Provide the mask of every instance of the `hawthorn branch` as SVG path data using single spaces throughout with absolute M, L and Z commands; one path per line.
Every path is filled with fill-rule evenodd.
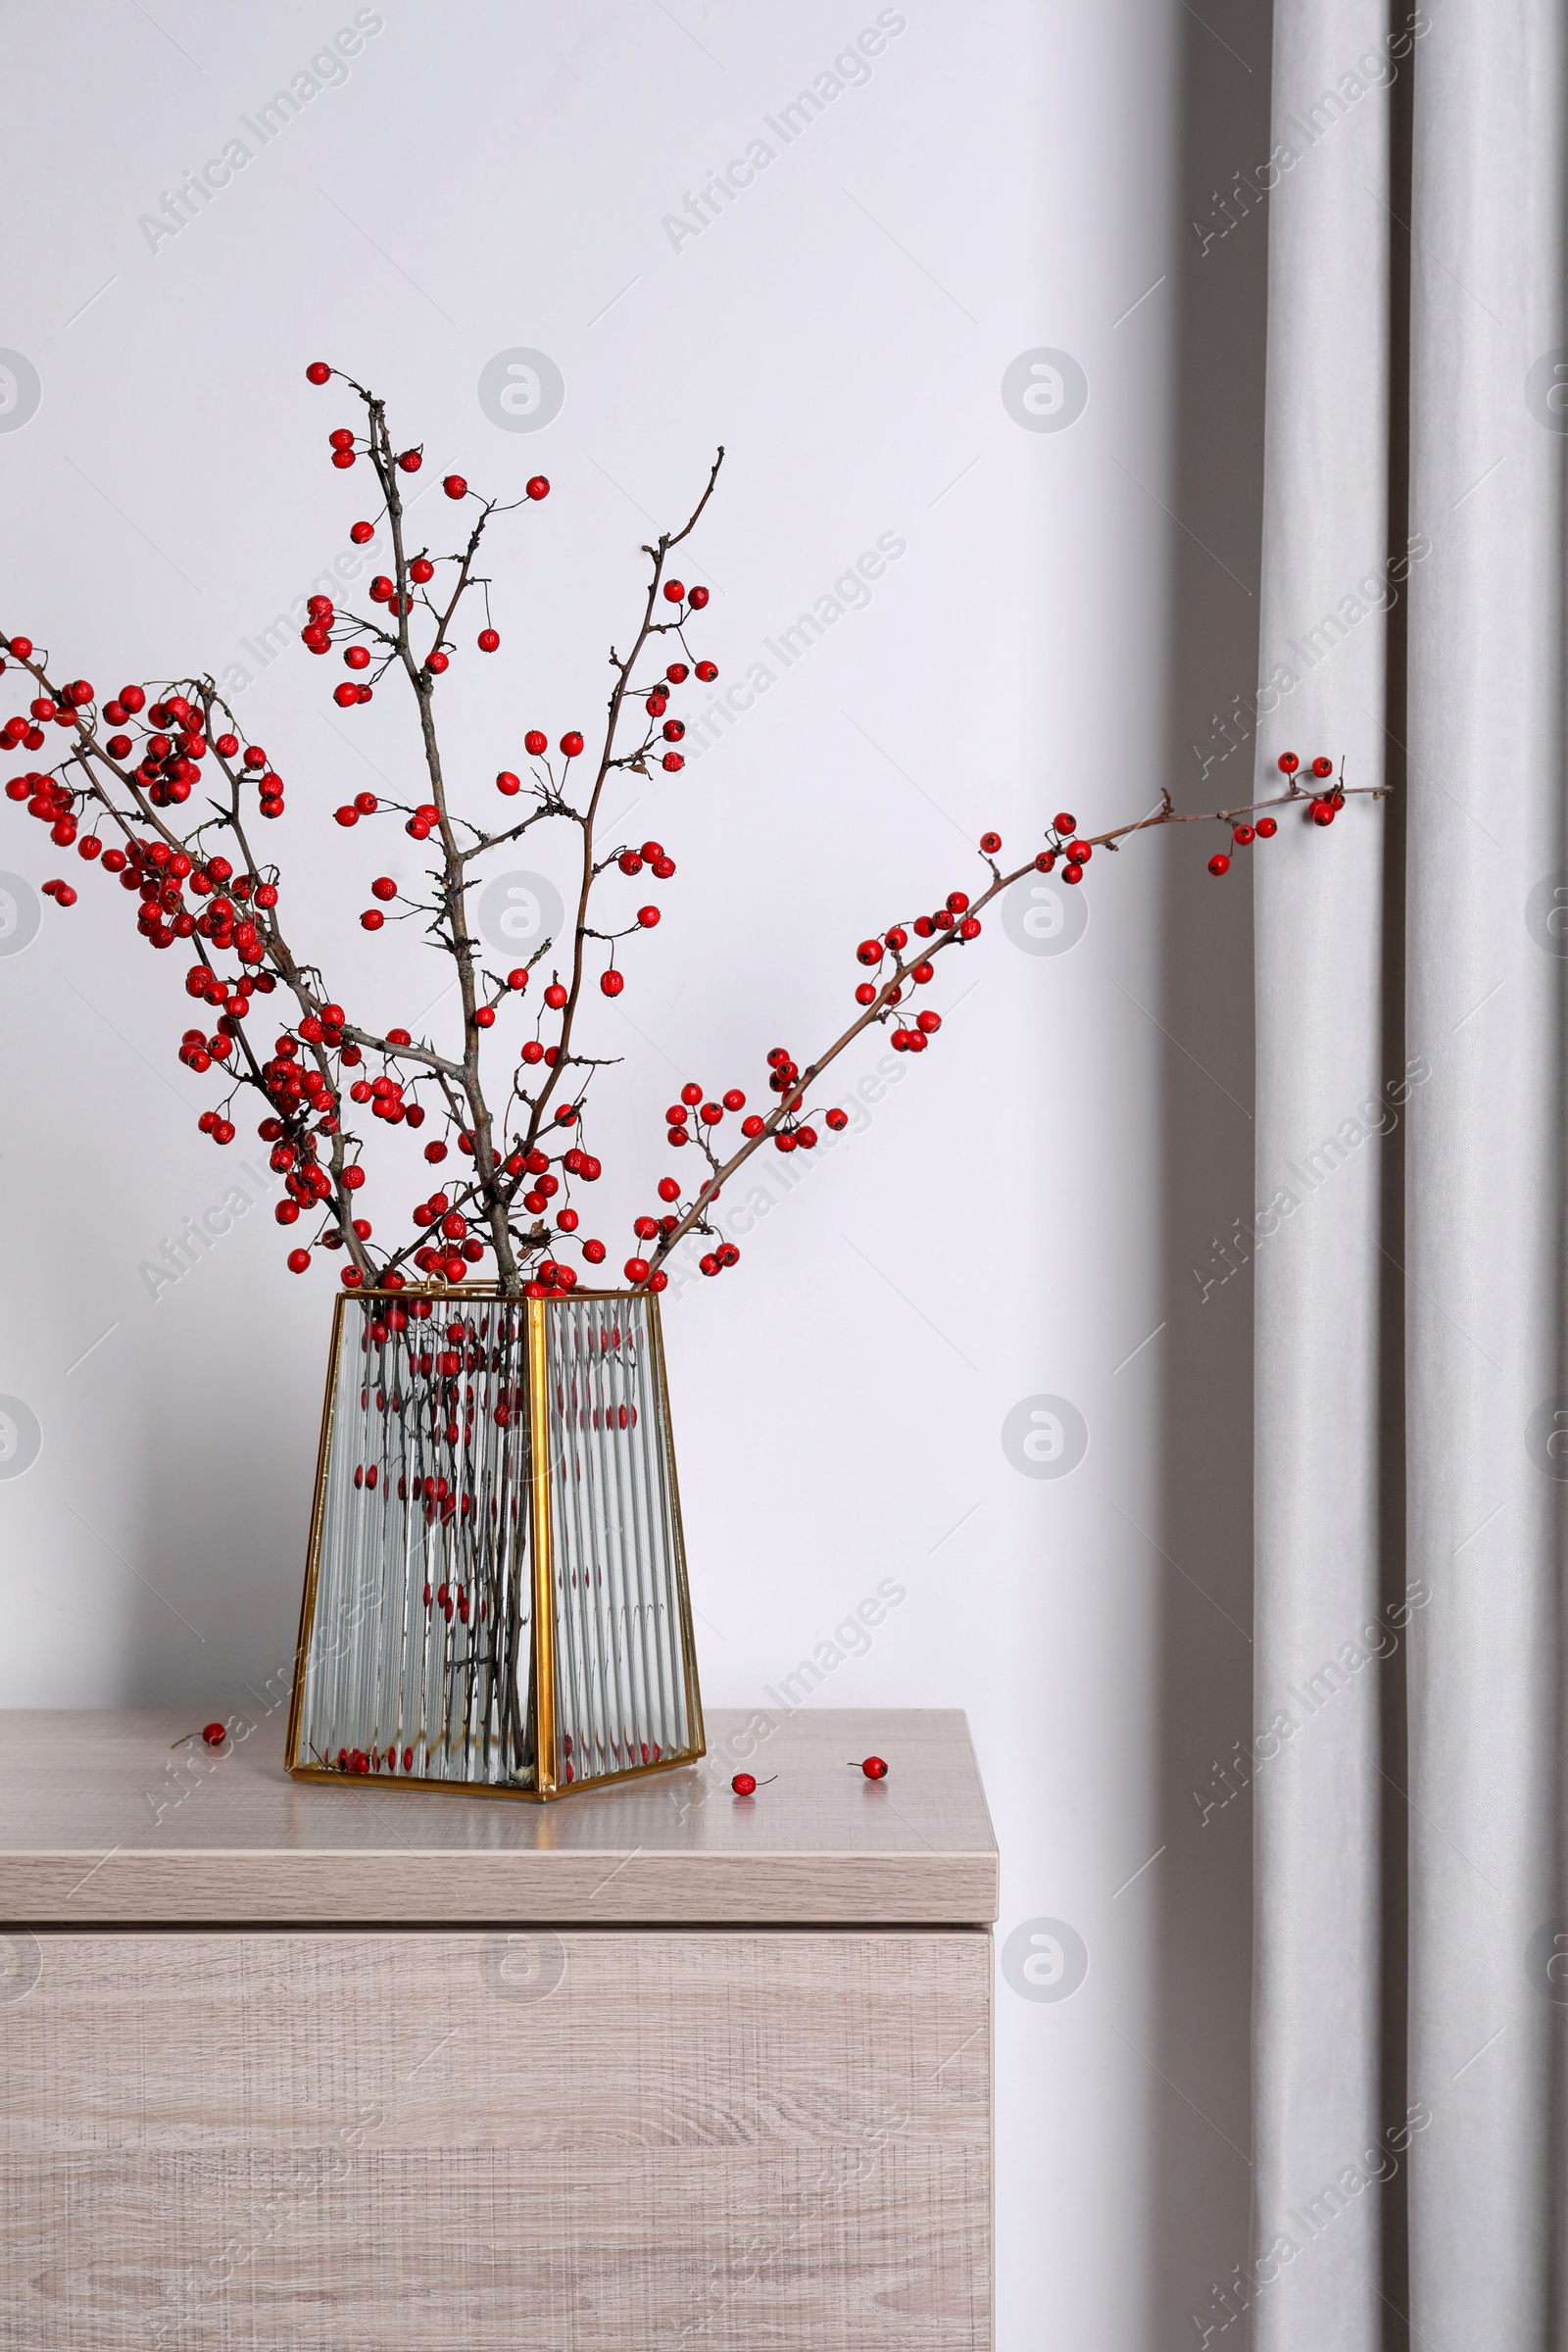
M 699 521 L 712 494 L 724 457 L 723 446 L 718 447 L 707 483 L 686 523 L 677 532 L 662 534 L 656 544 L 643 547 L 652 564 L 641 622 L 629 653 L 622 661 L 611 657 L 615 675 L 608 703 L 603 746 L 590 798 L 579 818 L 582 829 L 582 867 L 574 928 L 572 967 L 558 1044 L 559 1056 L 534 1104 L 524 1150 L 535 1148 L 559 1073 L 570 1060 L 570 1042 L 582 991 L 588 905 L 597 875 L 594 855 L 594 830 L 605 785 L 613 768 L 615 736 L 635 666 L 646 643 L 659 626 L 654 617 L 669 551 L 686 539 Z
M 956 923 L 937 936 L 919 941 L 917 951 L 893 950 L 893 967 L 872 1001 L 802 1074 L 765 1118 L 762 1128 L 715 1170 L 648 1260 L 650 1280 L 689 1232 L 703 1225 L 709 1205 L 728 1181 L 792 1120 L 808 1090 L 868 1027 L 883 1022 L 911 981 L 915 964 L 932 964 L 938 955 L 967 945 Z M 1317 796 L 1293 782 L 1284 793 L 1241 807 L 1209 811 L 1178 811 L 1167 789 L 1156 810 L 1098 834 L 1077 835 L 1091 846 L 1113 849 L 1131 835 L 1188 822 L 1234 822 L 1284 808 L 1308 806 Z M 1034 858 L 1005 875 L 988 858 L 993 881 L 965 910 L 975 917 L 1005 891 L 1042 869 Z M 1388 798 L 1389 786 L 1346 786 L 1340 782 L 1333 787 L 1336 798 Z M 713 1157 L 706 1132 L 699 1137 L 711 1161 Z

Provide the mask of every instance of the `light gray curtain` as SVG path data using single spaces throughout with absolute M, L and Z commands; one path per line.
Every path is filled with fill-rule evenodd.
M 1568 452 L 1568 324 L 1564 302 L 1567 0 L 1275 0 L 1267 439 L 1256 781 L 1269 786 L 1280 750 L 1345 757 L 1348 782 L 1391 784 L 1392 802 L 1351 804 L 1326 834 L 1293 821 L 1255 858 L 1257 1014 L 1254 2243 L 1247 2272 L 1217 2285 L 1205 2342 L 1268 2352 L 1532 2352 L 1568 2345 L 1568 2247 L 1561 2183 L 1568 1931 L 1563 1884 L 1561 1523 L 1568 1456 L 1562 1281 L 1564 986 L 1568 965 L 1568 847 L 1564 847 L 1563 464 Z

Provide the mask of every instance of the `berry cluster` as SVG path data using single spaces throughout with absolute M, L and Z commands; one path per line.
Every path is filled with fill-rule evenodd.
M 1320 826 L 1328 825 L 1345 803 L 1346 793 L 1342 778 L 1326 793 L 1320 792 L 1315 796 L 1306 795 L 1294 782 L 1301 763 L 1295 752 L 1286 752 L 1276 760 L 1279 771 L 1287 777 L 1290 787 L 1285 803 L 1308 799 L 1310 819 Z M 1245 849 L 1255 841 L 1273 839 L 1279 826 L 1273 814 L 1258 814 L 1255 824 L 1243 820 L 1234 823 L 1230 839 L 1235 847 Z M 1320 784 L 1334 774 L 1333 761 L 1321 755 L 1312 760 L 1309 773 Z M 1232 859 L 1228 853 L 1217 853 L 1208 859 L 1208 873 L 1219 878 L 1231 869 Z
M 392 568 L 369 581 L 368 612 L 341 612 L 326 594 L 309 599 L 301 639 L 317 658 L 340 648 L 348 675 L 331 692 L 340 709 L 360 708 L 390 675 L 411 693 L 425 765 L 424 796 L 406 802 L 363 790 L 332 811 L 342 831 L 393 816 L 432 859 L 421 886 L 372 874 L 359 926 L 373 937 L 390 921 L 416 918 L 455 965 L 463 1034 L 445 1047 L 408 1027 L 373 1028 L 354 1019 L 284 932 L 279 869 L 251 846 L 250 816 L 282 817 L 285 788 L 262 745 L 248 742 L 209 674 L 123 688 L 100 706 L 88 679 L 58 683 L 29 636 L 0 634 L 0 666 L 31 686 L 27 709 L 0 722 L 0 747 L 39 754 L 56 728 L 59 757 L 8 780 L 5 794 L 127 895 L 139 934 L 157 951 L 183 941 L 194 955 L 184 985 L 208 1017 L 179 1037 L 179 1063 L 223 1090 L 197 1125 L 220 1146 L 233 1141 L 242 1092 L 261 1097 L 259 1133 L 284 1185 L 275 1217 L 291 1233 L 290 1269 L 343 1252 L 342 1284 L 391 1293 L 488 1276 L 505 1295 L 566 1293 L 607 1259 L 606 1243 L 581 1233 L 580 1193 L 603 1173 L 584 1137 L 587 1090 L 604 1057 L 581 1050 L 577 1029 L 587 988 L 613 1002 L 626 990 L 620 944 L 659 928 L 659 904 L 615 905 L 626 882 L 673 880 L 677 866 L 661 840 L 604 845 L 598 829 L 603 793 L 615 776 L 679 775 L 687 724 L 671 706 L 684 688 L 710 686 L 718 665 L 687 641 L 710 592 L 672 574 L 669 558 L 699 522 L 718 476 L 722 448 L 688 522 L 644 548 L 651 566 L 642 611 L 624 658 L 612 652 L 607 724 L 593 754 L 582 729 L 524 731 L 522 763 L 495 774 L 506 816 L 499 831 L 463 812 L 441 760 L 436 709 L 466 599 L 483 603 L 479 651 L 499 650 L 478 557 L 493 514 L 541 506 L 551 485 L 536 474 L 509 509 L 481 496 L 455 470 L 441 481 L 448 501 L 473 508 L 466 541 L 449 554 L 408 544 L 402 483 L 423 466 L 421 448 L 394 446 L 382 400 L 344 376 L 366 412 L 363 431 L 338 426 L 327 437 L 337 472 L 368 463 L 380 494 L 377 517 L 355 519 L 349 537 L 364 546 L 386 521 Z M 711 1219 L 723 1185 L 758 1148 L 807 1152 L 848 1123 L 842 1108 L 808 1111 L 806 1099 L 829 1064 L 870 1024 L 886 1025 L 895 1051 L 923 1054 L 943 1027 L 939 1012 L 911 1002 L 932 980 L 936 956 L 981 938 L 983 909 L 1003 891 L 1038 872 L 1079 886 L 1096 850 L 1156 825 L 1194 821 L 1164 796 L 1157 813 L 1089 839 L 1060 811 L 1037 853 L 1004 874 L 997 832 L 979 836 L 990 879 L 859 942 L 855 1019 L 831 1048 L 805 1065 L 781 1045 L 766 1055 L 770 1108 L 748 1111 L 739 1087 L 712 1096 L 691 1081 L 665 1114 L 670 1148 L 698 1147 L 700 1183 L 659 1180 L 660 1211 L 638 1214 L 625 1280 L 661 1291 L 669 1253 L 696 1231 L 705 1276 L 732 1268 L 740 1253 Z M 485 861 L 545 821 L 565 827 L 581 871 L 575 918 L 564 937 L 543 941 L 526 965 L 490 969 L 469 911 Z M 368 1183 L 360 1112 L 391 1129 L 439 1126 L 422 1152 L 430 1171 L 458 1152 L 459 1165 L 412 1203 L 407 1238 L 378 1241 L 360 1198 Z M 1277 830 L 1272 813 L 1216 811 L 1240 847 Z M 258 1001 L 280 993 L 289 1009 L 270 1048 L 252 1039 Z M 554 955 L 528 1032 L 516 1034 L 533 965 Z M 1347 796 L 1343 780 L 1309 801 L 1312 820 L 1327 825 Z M 42 886 L 62 910 L 77 904 L 76 888 L 60 876 Z M 498 1102 L 482 1045 L 511 1070 Z M 1285 754 L 1286 805 L 1309 800 Z M 725 1157 L 719 1130 L 734 1118 L 740 1138 Z M 306 373 L 320 386 L 336 372 L 318 361 Z
M 474 640 L 481 653 L 498 652 L 502 638 L 489 620 L 488 582 L 471 569 L 486 523 L 493 513 L 511 511 L 477 498 L 464 475 L 454 472 L 443 477 L 442 490 L 454 503 L 473 498 L 481 509 L 466 551 L 448 556 L 433 555 L 427 545 L 412 555 L 405 551 L 400 530 L 395 530 L 397 577 L 374 574 L 367 594 L 382 614 L 382 622 L 338 613 L 329 596 L 311 597 L 301 639 L 312 654 L 325 656 L 338 644 L 351 676 L 334 687 L 333 701 L 343 710 L 370 704 L 376 683 L 396 662 L 419 669 L 428 680 L 447 671 L 456 643 L 450 633 L 457 607 L 470 588 L 482 590 L 486 617 Z M 417 473 L 423 465 L 422 449 L 410 447 L 394 455 L 385 431 L 383 407 L 355 385 L 369 412 L 365 434 L 341 425 L 327 435 L 333 468 L 346 472 L 365 456 L 377 473 L 397 524 L 403 512 L 395 491 L 396 475 Z M 421 610 L 433 626 L 423 656 L 411 655 L 409 622 Z M 524 501 L 539 503 L 550 494 L 549 478 L 536 474 L 525 483 Z M 352 523 L 349 536 L 356 545 L 367 545 L 375 535 L 375 522 L 363 517 Z M 451 566 L 452 594 L 443 602 L 430 592 L 441 565 Z M 334 371 L 323 362 L 316 362 L 305 371 L 312 384 L 326 385 Z M 438 807 L 431 819 L 432 831 L 441 814 Z

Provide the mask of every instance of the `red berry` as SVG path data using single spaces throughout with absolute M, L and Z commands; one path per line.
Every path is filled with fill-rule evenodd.
M 434 675 L 443 675 L 450 665 L 448 654 L 436 649 L 428 656 L 426 666 Z
M 502 770 L 498 774 L 496 780 L 497 789 L 505 796 L 510 797 L 516 795 L 520 790 L 520 780 L 514 772 Z
M 1075 885 L 1082 881 L 1083 868 L 1075 862 L 1070 861 L 1064 866 L 1062 878 L 1064 882 L 1070 885 Z
M 477 642 L 479 650 L 488 653 L 498 650 L 500 642 L 499 633 L 492 627 L 488 627 L 478 633 Z
M 857 1003 L 864 1006 L 874 1004 L 878 991 L 872 983 L 861 983 L 856 988 L 855 995 Z
M 739 1772 L 732 1779 L 732 1789 L 739 1796 L 750 1796 L 754 1794 L 757 1787 L 756 1777 L 747 1772 Z
M 665 601 L 677 605 L 684 601 L 685 591 L 683 583 L 677 579 L 671 579 L 664 584 L 662 593 Z
M 619 971 L 612 967 L 602 975 L 600 983 L 602 993 L 610 998 L 617 997 L 624 989 L 624 975 Z
M 449 499 L 460 500 L 467 494 L 467 482 L 461 474 L 453 473 L 443 478 L 443 488 Z
M 333 698 L 338 707 L 346 709 L 357 704 L 359 699 L 359 688 L 351 681 L 344 681 L 335 688 Z
M 329 365 L 319 360 L 309 365 L 306 370 L 308 380 L 314 385 L 319 386 L 328 382 L 331 372 Z
M 339 448 L 333 452 L 332 463 L 337 469 L 344 470 L 352 467 L 356 462 L 356 455 L 352 448 Z
M 649 905 L 638 909 L 637 916 L 638 924 L 647 930 L 657 926 L 661 919 L 661 910 L 657 906 Z
M 516 967 L 507 974 L 507 986 L 511 991 L 520 992 L 526 989 L 529 974 L 526 967 Z
M 1311 772 L 1319 778 L 1325 778 L 1333 774 L 1333 764 L 1331 760 L 1322 756 L 1313 759 Z
M 848 1114 L 841 1108 L 829 1108 L 825 1115 L 827 1127 L 834 1132 L 842 1131 L 848 1124 Z
M 584 748 L 584 740 L 581 734 L 575 731 L 569 731 L 561 738 L 560 749 L 563 755 L 569 759 L 579 756 Z
M 625 1261 L 624 1272 L 626 1279 L 635 1285 L 639 1285 L 647 1281 L 651 1270 L 648 1260 L 639 1256 L 634 1256 Z
M 1277 832 L 1277 821 L 1267 815 L 1258 821 L 1255 830 L 1258 837 L 1266 839 L 1273 838 Z
M 379 908 L 370 908 L 363 912 L 360 919 L 362 928 L 369 932 L 376 932 L 384 925 L 385 917 Z
M 1313 822 L 1320 826 L 1327 826 L 1333 822 L 1335 813 L 1334 806 L 1327 800 L 1319 799 L 1312 802 L 1310 812 Z
M 558 982 L 553 982 L 545 989 L 545 1003 L 552 1009 L 558 1010 L 564 1006 L 567 1000 L 567 992 L 564 986 Z
M 718 672 L 717 665 L 710 661 L 704 660 L 695 664 L 695 674 L 701 682 L 710 683 L 716 679 Z
M 545 753 L 548 748 L 548 738 L 541 730 L 528 730 L 524 738 L 524 747 L 530 756 L 536 757 Z
M 667 752 L 662 758 L 661 766 L 667 772 L 678 772 L 685 764 L 684 756 L 673 752 Z
M 1076 831 L 1076 817 L 1069 812 L 1058 812 L 1054 820 L 1054 828 L 1059 835 L 1070 836 Z
M 686 1082 L 680 1091 L 680 1102 L 690 1108 L 694 1108 L 702 1102 L 704 1094 L 703 1088 L 694 1082 Z
M 223 1745 L 227 1738 L 226 1727 L 220 1722 L 213 1721 L 203 1727 L 201 1738 L 206 1744 L 215 1748 Z
M 417 584 L 422 585 L 427 584 L 434 575 L 434 564 L 427 558 L 419 557 L 413 560 L 409 566 L 411 578 Z
M 750 1140 L 761 1135 L 764 1129 L 765 1121 L 760 1115 L 753 1113 L 742 1122 L 742 1135 Z
M 667 1203 L 672 1203 L 679 1199 L 681 1189 L 677 1181 L 669 1177 L 659 1181 L 658 1189 L 659 1197 Z
M 288 1252 L 287 1263 L 289 1270 L 297 1274 L 307 1271 L 310 1265 L 310 1251 L 304 1249 L 298 1248 Z
M 880 941 L 875 939 L 862 940 L 856 952 L 858 959 L 863 966 L 874 966 L 883 959 L 884 950 Z
M 726 1090 L 722 1098 L 723 1108 L 731 1112 L 737 1112 L 744 1107 L 746 1097 L 740 1089 Z
M 583 1255 L 592 1264 L 602 1263 L 606 1255 L 605 1244 L 597 1240 L 589 1240 L 583 1244 Z
M 550 485 L 548 478 L 541 475 L 536 475 L 528 480 L 525 486 L 529 500 L 540 501 L 549 495 Z
M 880 1781 L 886 1778 L 889 1770 L 887 1763 L 878 1756 L 873 1755 L 864 1758 L 859 1767 L 865 1777 L 872 1781 Z
M 351 542 L 357 545 L 365 545 L 374 537 L 374 526 L 367 520 L 362 519 L 355 522 L 351 527 L 350 534 Z
M 1229 871 L 1231 860 L 1227 855 L 1217 854 L 1208 860 L 1208 872 L 1215 877 L 1222 876 Z
M 1233 831 L 1233 840 L 1237 846 L 1248 847 L 1254 839 L 1254 828 L 1245 823 L 1235 827 Z
M 1299 767 L 1299 758 L 1293 752 L 1286 752 L 1279 756 L 1277 765 L 1280 771 L 1288 775 L 1294 774 Z
M 693 586 L 689 592 L 689 601 L 694 610 L 704 610 L 710 602 L 710 590 L 705 586 Z
M 422 464 L 422 454 L 417 448 L 401 453 L 396 461 L 400 469 L 410 473 L 419 470 Z

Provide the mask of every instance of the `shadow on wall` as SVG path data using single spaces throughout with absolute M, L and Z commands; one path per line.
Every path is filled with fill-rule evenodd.
M 1252 1313 L 1250 1265 L 1203 1293 L 1191 1268 L 1210 1270 L 1232 1216 L 1247 1217 L 1253 1199 L 1251 927 L 1246 875 L 1215 883 L 1192 855 L 1163 860 L 1165 960 L 1160 1017 L 1172 1041 L 1163 1047 L 1163 1245 L 1166 1325 L 1160 1347 L 1160 1508 L 1159 1717 L 1153 1748 L 1165 1856 L 1152 1878 L 1154 1976 L 1151 2059 L 1182 2093 L 1152 2083 L 1148 2343 L 1188 2341 L 1193 2311 L 1211 2309 L 1211 2284 L 1247 2259 L 1250 2224 L 1250 1805 L 1243 1776 L 1214 1777 L 1251 1729 L 1251 1454 Z M 1179 309 L 1172 507 L 1186 528 L 1169 533 L 1172 627 L 1166 771 L 1181 806 L 1209 807 L 1250 798 L 1253 745 L 1227 716 L 1256 683 L 1267 279 L 1267 204 L 1237 192 L 1270 152 L 1271 11 L 1266 0 L 1214 0 L 1181 19 L 1180 238 L 1172 270 Z M 1239 885 L 1216 922 L 1213 893 Z

